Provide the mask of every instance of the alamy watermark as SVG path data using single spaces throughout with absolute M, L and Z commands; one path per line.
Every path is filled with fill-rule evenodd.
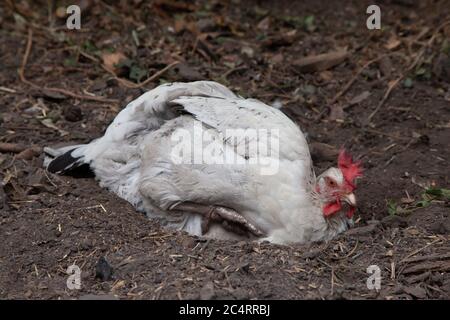
M 81 289 L 81 270 L 76 264 L 69 266 L 66 271 L 69 276 L 67 279 L 66 284 L 68 289 L 73 290 L 77 289 L 77 290 Z
M 66 21 L 66 27 L 71 30 L 76 29 L 78 30 L 81 29 L 81 10 L 79 6 L 77 5 L 71 5 L 67 7 L 66 12 L 69 15 Z
M 371 290 L 375 290 L 379 291 L 381 288 L 381 270 L 379 266 L 375 265 L 371 265 L 367 267 L 366 272 L 371 275 L 367 278 L 366 285 L 367 285 L 367 289 Z
M 366 25 L 369 30 L 377 29 L 381 29 L 381 10 L 379 6 L 377 5 L 371 5 L 367 7 L 366 12 L 366 13 L 371 15 L 366 19 Z
M 204 165 L 256 165 L 259 170 L 261 175 L 273 175 L 277 173 L 279 168 L 279 154 L 280 136 L 279 129 L 253 129 L 249 128 L 227 129 L 220 133 L 215 129 L 205 129 L 202 124 L 195 122 L 192 130 L 182 129 L 177 129 L 171 136 L 171 159 L 174 164 Z
M 366 13 L 371 15 L 366 19 L 366 27 L 370 30 L 381 29 L 381 8 L 377 5 L 369 5 L 366 10 Z M 66 21 L 67 28 L 71 30 L 75 29 L 77 30 L 81 29 L 81 8 L 77 5 L 71 5 L 67 7 L 66 12 L 69 15 Z

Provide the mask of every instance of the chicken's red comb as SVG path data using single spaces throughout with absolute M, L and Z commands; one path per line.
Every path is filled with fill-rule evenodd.
M 346 181 L 350 186 L 353 190 L 355 187 L 354 182 L 356 178 L 362 176 L 362 170 L 361 163 L 360 161 L 354 162 L 352 156 L 344 150 L 341 150 L 338 157 L 338 166 L 342 173 Z

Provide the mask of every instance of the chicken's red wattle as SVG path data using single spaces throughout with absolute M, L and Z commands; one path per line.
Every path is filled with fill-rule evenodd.
M 347 218 L 351 219 L 353 217 L 354 213 L 356 210 L 356 208 L 354 207 L 350 207 L 349 211 L 348 209 L 346 216 L 347 214 Z
M 337 212 L 340 211 L 342 206 L 339 200 L 334 201 L 336 202 L 327 203 L 323 208 L 323 213 L 325 217 L 328 217 Z

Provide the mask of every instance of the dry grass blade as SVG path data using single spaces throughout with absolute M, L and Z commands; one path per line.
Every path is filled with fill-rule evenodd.
M 293 66 L 297 71 L 303 73 L 307 73 L 326 70 L 330 68 L 339 64 L 349 57 L 349 52 L 345 50 L 338 50 L 338 51 L 322 54 L 311 56 L 304 57 L 295 62 Z
M 67 89 L 47 87 L 42 87 L 28 80 L 25 76 L 25 70 L 31 50 L 32 46 L 33 32 L 31 28 L 28 31 L 27 43 L 25 52 L 23 57 L 21 66 L 18 71 L 20 79 L 22 82 L 35 88 L 39 90 L 45 90 L 58 93 L 74 98 L 82 100 L 88 100 L 106 103 L 115 103 L 119 101 L 115 99 L 110 99 L 96 96 L 86 95 L 82 95 L 74 93 Z
M 404 262 L 411 257 L 422 251 L 432 245 L 440 241 L 441 241 L 441 239 L 437 239 L 429 243 L 423 247 L 416 250 L 409 254 L 404 258 L 400 261 L 400 263 Z
M 136 84 L 125 79 L 120 78 L 115 74 L 113 70 L 110 69 L 104 65 L 102 65 L 102 68 L 113 76 L 113 78 L 119 82 L 119 83 L 128 88 L 140 88 L 157 79 L 167 71 L 176 65 L 180 63 L 181 62 L 176 61 L 168 65 L 148 78 L 144 81 L 140 83 Z
M 416 56 L 414 60 L 401 76 L 394 80 L 390 82 L 386 91 L 382 99 L 373 112 L 369 115 L 368 120 L 371 121 L 373 117 L 377 114 L 388 98 L 393 90 L 404 77 L 413 69 L 418 66 L 424 55 L 426 51 L 426 49 L 432 45 L 436 37 L 441 30 L 443 28 L 450 23 L 450 19 L 442 24 L 437 28 L 432 36 L 427 43 L 422 49 Z
M 378 57 L 369 61 L 362 66 L 356 73 L 346 84 L 332 99 L 328 101 L 328 105 L 331 105 L 337 101 L 341 96 L 347 92 L 356 80 L 361 74 L 364 70 L 374 63 L 377 62 L 386 57 L 398 55 L 404 57 L 400 54 L 395 52 L 393 53 L 385 54 Z
M 19 153 L 23 151 L 28 148 L 25 146 L 20 144 L 6 143 L 0 143 L 0 152 L 5 153 Z
M 436 261 L 434 262 L 426 262 L 412 266 L 403 270 L 402 274 L 410 274 L 421 273 L 427 271 L 435 271 L 446 272 L 450 271 L 450 262 L 446 261 Z

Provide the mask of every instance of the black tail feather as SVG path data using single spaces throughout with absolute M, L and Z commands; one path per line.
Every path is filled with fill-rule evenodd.
M 84 170 L 90 166 L 83 161 L 83 156 L 79 157 L 73 157 L 72 152 L 76 149 L 72 149 L 56 157 L 47 165 L 47 170 L 52 173 L 62 174 L 66 174 L 73 171 L 77 169 L 77 171 L 81 169 Z

